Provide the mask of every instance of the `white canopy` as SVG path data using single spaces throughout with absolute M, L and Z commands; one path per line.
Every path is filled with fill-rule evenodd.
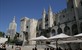
M 56 49 L 58 47 L 58 43 L 57 43 L 59 39 L 61 39 L 71 37 L 63 33 L 61 33 L 57 35 L 49 38 L 50 40 L 55 39 L 56 41 Z
M 1 36 L 0 41 L 0 43 L 4 43 L 9 39 L 5 38 L 2 38 Z
M 73 36 L 76 37 L 82 36 L 82 33 L 75 35 Z
M 65 41 L 61 41 L 57 42 L 60 44 L 65 43 L 78 43 L 82 42 L 82 40 L 77 39 L 79 40 L 75 40 Z
M 56 48 L 56 46 L 54 45 L 48 45 L 51 47 Z
M 39 36 L 41 37 L 38 37 L 30 39 L 31 40 L 35 41 L 40 40 L 46 40 L 47 38 L 43 36 Z
M 55 36 L 48 38 L 51 39 L 57 39 L 62 38 L 66 38 L 71 37 L 63 33 L 62 33 L 60 34 L 59 34 Z

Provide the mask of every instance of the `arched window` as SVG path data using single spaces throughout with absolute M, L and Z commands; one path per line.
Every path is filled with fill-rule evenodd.
M 78 34 L 77 26 L 78 25 L 74 24 L 72 26 L 72 34 L 74 35 Z
M 25 35 L 26 40 L 28 40 L 28 32 L 26 32 Z
M 41 30 L 40 36 L 44 34 L 43 33 Z
M 80 26 L 81 34 L 82 32 L 82 24 L 81 22 Z
M 70 35 L 70 28 L 67 26 L 65 26 L 64 31 L 65 34 Z
M 57 31 L 59 35 L 61 32 L 62 34 L 62 29 L 59 27 Z
M 53 28 L 52 30 L 51 33 L 52 31 L 52 36 L 56 35 L 55 34 L 55 30 Z
M 56 25 L 56 21 L 54 21 L 54 27 Z
M 82 1 L 80 1 L 81 7 L 82 5 Z
M 36 33 L 36 37 L 40 36 L 39 35 L 39 33 Z

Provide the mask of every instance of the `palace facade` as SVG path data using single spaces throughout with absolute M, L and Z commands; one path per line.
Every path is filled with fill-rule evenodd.
M 23 31 L 27 32 L 28 36 L 25 36 L 29 38 L 28 39 L 43 35 L 47 37 L 53 36 L 61 33 L 64 33 L 68 35 L 75 35 L 81 33 L 82 33 L 82 0 L 67 0 L 67 8 L 64 9 L 56 13 L 54 13 L 51 7 L 52 6 L 49 6 L 48 11 L 47 13 L 45 10 L 46 9 L 43 9 L 42 16 L 42 18 L 38 20 L 32 19 L 30 19 L 26 17 L 22 19 L 21 20 L 21 33 L 22 31 L 21 36 L 23 33 Z M 30 42 L 29 43 L 30 45 Z

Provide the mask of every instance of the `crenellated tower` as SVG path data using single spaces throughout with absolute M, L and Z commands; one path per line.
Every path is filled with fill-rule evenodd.
M 14 37 L 16 33 L 17 25 L 15 21 L 15 15 L 13 19 L 13 20 L 9 25 L 9 27 L 7 31 L 7 35 L 10 36 L 10 39 L 14 39 Z
M 48 27 L 52 27 L 53 25 L 53 13 L 51 7 L 52 6 L 49 6 L 48 13 Z
M 17 25 L 15 21 L 15 17 L 14 15 L 13 21 L 10 23 L 9 28 L 10 29 L 15 29 L 16 30 Z

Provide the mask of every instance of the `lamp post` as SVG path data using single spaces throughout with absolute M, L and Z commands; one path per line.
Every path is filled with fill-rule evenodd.
M 24 34 L 27 32 L 23 31 L 23 46 L 24 46 L 25 36 Z
M 26 40 L 28 43 L 28 32 L 24 31 L 23 32 L 23 46 Z

